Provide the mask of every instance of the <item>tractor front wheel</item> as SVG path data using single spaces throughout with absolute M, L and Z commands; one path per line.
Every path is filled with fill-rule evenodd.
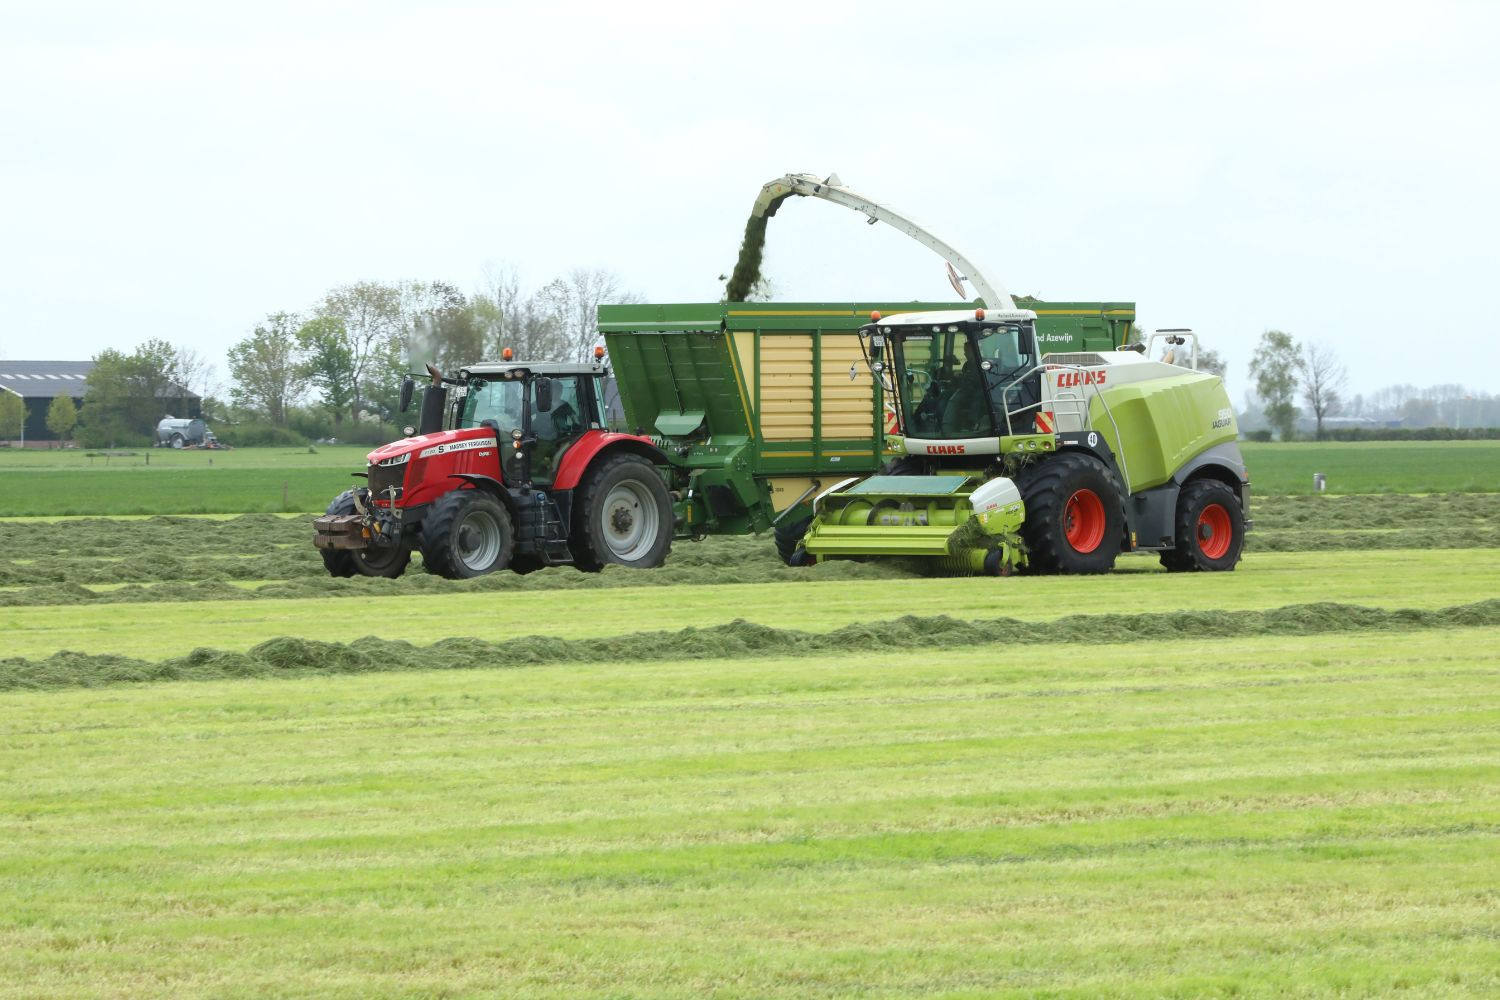
M 1175 546 L 1159 555 L 1162 564 L 1168 571 L 1228 571 L 1234 569 L 1241 557 L 1244 539 L 1244 513 L 1238 498 L 1229 486 L 1216 480 L 1201 479 L 1188 483 L 1179 494 L 1175 524 Z
M 319 550 L 327 570 L 334 577 L 351 577 L 357 574 L 372 577 L 395 578 L 402 575 L 410 562 L 410 549 L 403 545 L 391 546 L 374 546 L 354 550 L 325 549 Z M 357 512 L 352 491 L 346 491 L 334 499 L 324 512 L 333 515 L 351 515 Z
M 1111 571 L 1121 549 L 1124 530 L 1119 488 L 1109 468 L 1093 457 L 1075 452 L 1064 452 L 1029 467 L 1018 480 L 1026 509 L 1022 535 L 1027 547 L 1029 570 L 1039 573 L 1091 574 Z
M 606 458 L 588 476 L 578 495 L 572 550 L 577 567 L 595 572 L 608 563 L 635 568 L 653 568 L 661 565 L 670 551 L 673 531 L 673 513 L 670 495 L 656 466 L 641 457 L 626 453 Z
M 499 500 L 482 490 L 466 489 L 451 492 L 435 502 L 423 521 L 421 548 L 424 562 L 429 571 L 450 579 L 467 579 L 487 574 L 504 568 L 510 563 L 514 548 L 514 531 L 509 513 Z

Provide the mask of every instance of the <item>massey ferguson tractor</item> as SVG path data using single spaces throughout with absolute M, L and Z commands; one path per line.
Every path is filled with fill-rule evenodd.
M 429 571 L 450 578 L 469 578 L 508 568 L 520 572 L 563 563 L 594 571 L 609 563 L 641 568 L 660 566 L 670 548 L 674 530 L 672 502 L 660 471 L 666 456 L 646 437 L 607 431 L 602 364 L 529 364 L 507 361 L 471 365 L 450 378 L 429 365 L 431 384 L 424 389 L 420 425 L 413 434 L 370 453 L 365 484 L 339 495 L 315 524 L 315 542 L 331 575 L 400 577 L 417 549 Z M 400 410 L 407 411 L 415 386 L 410 376 L 402 385 Z M 449 390 L 456 387 L 460 393 L 450 406 Z

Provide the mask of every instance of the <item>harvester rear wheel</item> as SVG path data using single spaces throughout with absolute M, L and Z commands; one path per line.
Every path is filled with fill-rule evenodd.
M 1175 524 L 1175 547 L 1160 554 L 1161 564 L 1170 571 L 1228 571 L 1234 569 L 1241 557 L 1244 538 L 1243 510 L 1233 490 L 1227 485 L 1216 480 L 1201 479 L 1188 483 L 1179 494 Z
M 372 577 L 395 578 L 402 575 L 410 562 L 410 549 L 403 546 L 349 550 L 320 549 L 326 570 L 334 577 L 350 577 L 357 574 Z M 346 491 L 329 504 L 325 513 L 336 515 L 350 515 L 357 512 L 352 491 Z
M 670 551 L 674 524 L 671 498 L 655 465 L 638 456 L 626 453 L 608 457 L 590 472 L 579 492 L 571 548 L 577 568 L 596 572 L 609 563 L 635 568 L 653 568 L 662 564 Z
M 1025 504 L 1025 519 L 1021 531 L 1027 547 L 1028 568 L 1035 573 L 1091 574 L 1112 570 L 1123 538 L 1123 512 L 1120 505 L 1120 491 L 1113 473 L 1100 460 L 1075 452 L 1064 452 L 1029 467 L 1017 481 Z
M 448 493 L 433 504 L 422 525 L 422 557 L 429 571 L 451 579 L 473 578 L 505 568 L 510 562 L 514 548 L 514 531 L 508 511 L 497 499 L 482 490 L 466 489 Z

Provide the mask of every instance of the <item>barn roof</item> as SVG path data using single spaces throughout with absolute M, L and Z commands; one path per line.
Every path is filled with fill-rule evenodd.
M 53 398 L 65 395 L 79 400 L 85 395 L 87 388 L 87 377 L 94 367 L 93 361 L 25 361 L 0 359 L 0 389 L 8 390 L 25 398 Z M 183 388 L 176 395 L 196 399 L 196 394 Z

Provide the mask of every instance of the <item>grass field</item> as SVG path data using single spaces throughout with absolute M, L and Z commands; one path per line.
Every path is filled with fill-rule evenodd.
M 347 446 L 319 447 L 314 451 L 273 448 L 207 452 L 146 449 L 127 456 L 89 458 L 83 451 L 0 451 L 0 516 L 113 515 L 322 511 L 331 498 L 351 484 L 350 473 L 363 470 L 367 448 Z M 1500 492 L 1500 441 L 1398 442 L 1241 444 L 1257 495 L 1310 494 L 1313 472 L 1324 472 L 1333 493 Z
M 1072 578 L 933 578 L 896 563 L 784 568 L 765 537 L 679 543 L 663 569 L 582 574 L 568 568 L 458 582 L 412 572 L 399 581 L 327 579 L 302 516 L 0 519 L 0 996 L 504 997 L 1489 996 L 1500 990 L 1500 863 L 1494 848 L 1500 828 L 1500 490 L 1445 491 L 1487 477 L 1499 450 L 1479 447 L 1428 463 L 1421 448 L 1246 449 L 1256 484 L 1328 475 L 1431 495 L 1258 496 L 1245 560 L 1234 574 L 1166 575 L 1149 555 L 1124 557 L 1113 576 Z M 120 467 L 56 467 L 57 455 L 0 468 L 6 515 L 46 514 L 65 483 L 75 509 L 279 509 L 280 483 L 302 475 L 319 508 L 363 455 L 243 450 Z
M 982 646 L 931 657 L 899 655 L 560 667 L 261 682 L 169 684 L 134 690 L 0 695 L 0 996 L 140 995 L 625 997 L 1493 995 L 1500 985 L 1496 963 L 1497 707 L 1493 699 L 1500 628 L 1456 633 L 1188 642 L 1069 648 L 1060 656 Z

